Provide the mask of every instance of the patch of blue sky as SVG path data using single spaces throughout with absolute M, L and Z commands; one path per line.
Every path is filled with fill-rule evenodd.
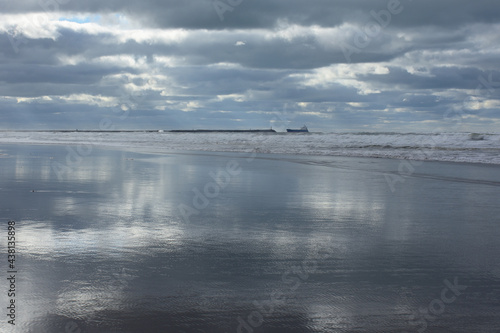
M 66 21 L 78 23 L 80 24 L 94 22 L 99 22 L 101 19 L 101 15 L 80 15 L 76 16 L 66 17 L 61 17 L 57 20 L 62 21 Z

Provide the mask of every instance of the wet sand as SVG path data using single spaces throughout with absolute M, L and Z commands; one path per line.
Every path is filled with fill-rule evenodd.
M 500 166 L 435 162 L 421 163 L 387 159 L 277 155 L 268 154 L 179 152 L 158 154 L 95 148 L 87 152 L 75 146 L 1 145 L 0 150 L 0 212 L 5 226 L 0 249 L 7 256 L 7 221 L 16 221 L 16 330 L 4 318 L 0 324 L 5 332 L 419 332 L 493 332 L 500 329 L 500 269 L 497 258 L 500 251 L 498 220 L 500 213 Z M 9 303 L 7 272 L 2 269 L 0 302 L 5 309 Z

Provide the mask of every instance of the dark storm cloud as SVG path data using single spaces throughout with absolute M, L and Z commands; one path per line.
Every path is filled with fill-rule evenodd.
M 223 16 L 225 20 L 221 21 L 214 8 L 218 1 L 204 0 L 179 1 L 175 0 L 147 0 L 143 1 L 123 0 L 110 0 L 106 1 L 94 0 L 83 1 L 67 0 L 35 0 L 14 2 L 3 0 L 0 3 L 5 13 L 20 13 L 34 11 L 51 11 L 55 9 L 71 12 L 106 13 L 120 12 L 138 18 L 142 23 L 163 27 L 179 27 L 194 29 L 268 28 L 274 26 L 279 20 L 302 25 L 337 26 L 347 22 L 363 22 L 369 18 L 372 10 L 376 12 L 386 9 L 391 0 L 365 0 L 359 1 L 345 0 L 341 1 L 323 0 L 308 1 L 298 0 L 223 0 L 219 1 L 228 6 Z M 393 22 L 397 26 L 416 26 L 429 25 L 447 27 L 455 27 L 465 24 L 498 22 L 500 15 L 500 8 L 495 0 L 472 1 L 468 0 L 422 0 L 418 1 L 408 0 L 400 0 L 400 7 L 409 14 Z
M 13 84 L 25 82 L 30 82 L 36 84 L 40 83 L 71 84 L 79 84 L 90 85 L 99 82 L 102 77 L 111 73 L 115 73 L 122 69 L 117 68 L 92 65 L 80 66 L 61 66 L 22 64 L 23 65 L 11 66 L 0 65 L 0 76 L 3 82 L 9 84 Z

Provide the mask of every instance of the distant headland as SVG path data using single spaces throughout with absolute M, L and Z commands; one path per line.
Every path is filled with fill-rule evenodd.
M 251 129 L 245 130 L 231 129 L 233 130 L 225 129 L 214 130 L 208 129 L 202 129 L 180 130 L 144 129 L 146 130 L 96 130 L 74 129 L 55 129 L 51 130 L 0 130 L 0 132 L 64 132 L 75 132 L 112 133 L 132 132 L 137 133 L 169 132 L 172 133 L 243 133 L 276 133 L 275 129 Z
M 194 130 L 171 130 L 166 132 L 183 132 L 194 133 L 192 132 L 199 133 L 209 133 L 213 132 L 220 133 L 239 133 L 243 132 L 258 133 L 276 133 L 276 131 L 272 129 L 259 129 L 239 130 L 213 130 L 201 129 L 198 129 Z

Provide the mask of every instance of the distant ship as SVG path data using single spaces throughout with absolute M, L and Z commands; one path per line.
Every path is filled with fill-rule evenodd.
M 300 133 L 309 132 L 307 127 L 306 126 L 305 124 L 304 126 L 299 129 L 287 129 L 287 132 L 291 132 Z

